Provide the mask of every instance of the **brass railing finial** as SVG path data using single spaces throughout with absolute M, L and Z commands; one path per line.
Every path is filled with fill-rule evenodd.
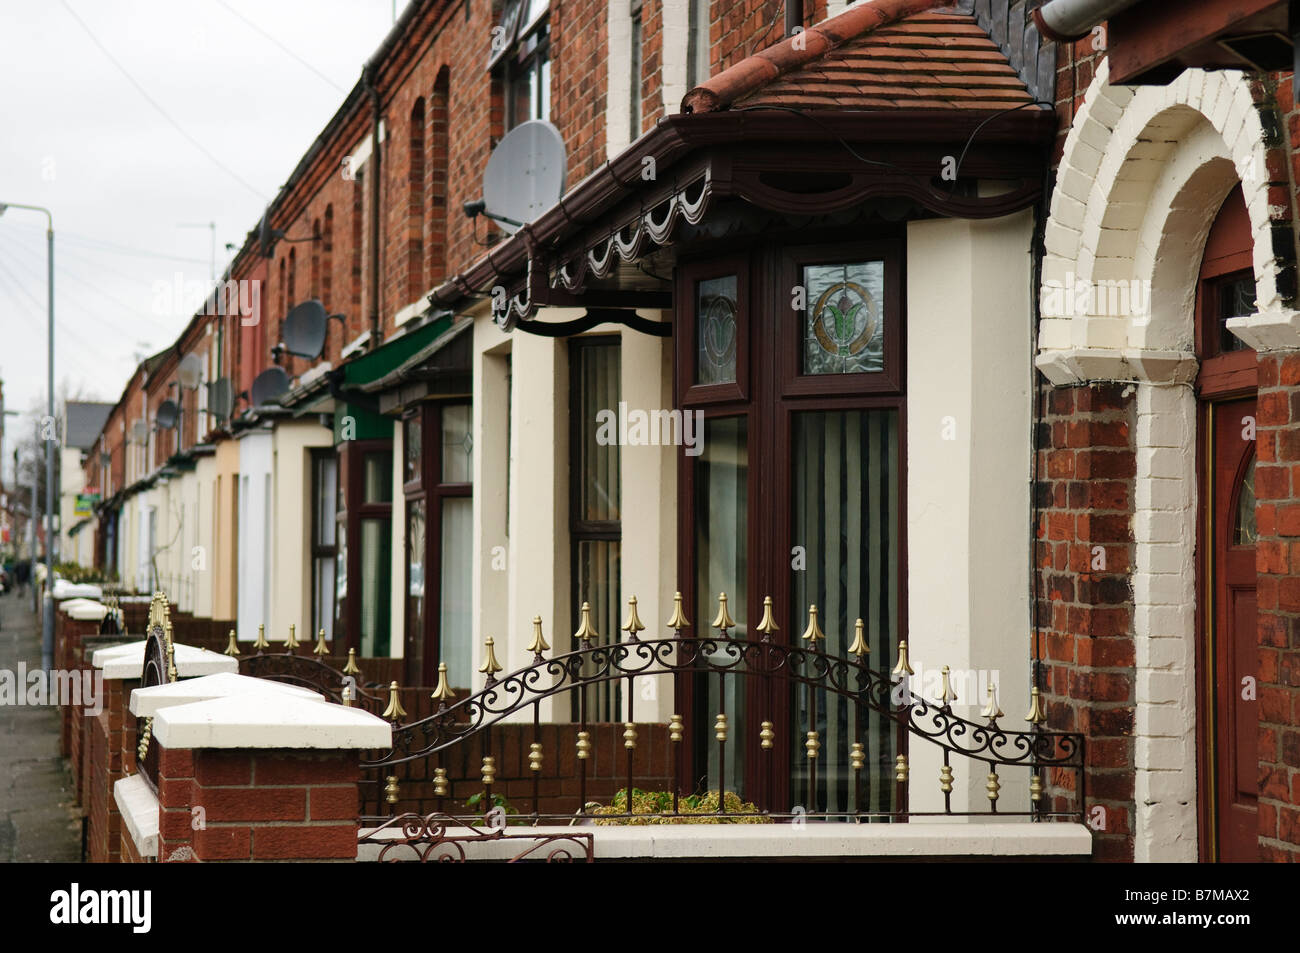
M 485 639 L 485 655 L 484 660 L 478 671 L 486 676 L 487 685 L 495 683 L 495 674 L 503 670 L 495 655 L 493 638 L 490 636 Z
M 292 652 L 299 647 L 299 643 L 296 637 L 296 625 L 291 623 L 289 627 L 289 632 L 284 645 L 286 652 Z
M 735 628 L 736 624 L 730 615 L 728 609 L 728 599 L 725 592 L 719 593 L 719 605 L 717 613 L 711 625 L 714 628 L 718 628 L 725 637 L 727 629 Z
M 543 653 L 549 650 L 550 646 L 545 639 L 543 632 L 542 617 L 539 615 L 533 617 L 532 621 L 533 627 L 533 639 L 527 647 L 527 651 L 532 652 L 535 657 L 535 661 L 541 661 L 543 657 Z
M 356 663 L 356 652 L 355 648 L 349 648 L 348 653 L 347 661 L 343 670 L 343 674 L 354 675 L 360 675 L 360 670 Z
M 440 662 L 438 666 L 438 678 L 436 687 L 431 696 L 435 700 L 439 702 L 441 707 L 443 706 L 454 697 L 454 692 L 450 689 L 447 677 L 447 666 L 445 662 Z
M 318 632 L 318 636 L 316 644 L 313 650 L 313 654 L 322 658 L 328 656 L 329 652 L 326 642 L 325 629 L 321 627 Z
M 898 643 L 898 657 L 897 662 L 891 673 L 896 680 L 900 680 L 905 676 L 911 676 L 916 674 L 910 665 L 907 641 L 903 640 Z
M 1035 726 L 1044 724 L 1047 720 L 1043 706 L 1040 690 L 1036 685 L 1031 688 L 1031 699 L 1029 712 L 1025 717 L 1025 721 L 1029 722 Z
M 988 719 L 991 725 L 996 723 L 997 719 L 1004 716 L 1005 713 L 999 708 L 996 696 L 996 689 L 994 684 L 990 683 L 987 687 L 987 691 L 988 701 L 981 713 L 981 717 Z
M 678 714 L 672 714 L 669 723 L 669 729 L 670 741 L 674 743 L 681 742 L 683 738 L 684 726 L 683 717 Z
M 639 617 L 637 609 L 638 600 L 636 596 L 632 595 L 629 599 L 629 603 L 628 616 L 621 629 L 629 633 L 629 641 L 636 641 L 638 632 L 642 631 L 646 628 Z
M 865 638 L 864 629 L 864 621 L 859 617 L 855 622 L 855 636 L 853 641 L 848 650 L 850 654 L 858 657 L 860 664 L 864 659 L 865 655 L 870 654 L 870 648 Z
M 584 647 L 588 647 L 600 637 L 592 624 L 590 603 L 585 601 L 581 605 L 580 625 L 573 638 L 582 643 Z
M 258 628 L 258 636 L 254 648 L 260 653 L 270 646 L 265 637 L 265 623 L 259 623 Z
M 957 700 L 957 694 L 951 685 L 950 672 L 949 666 L 945 665 L 941 667 L 941 685 L 939 690 L 936 694 L 936 699 L 942 707 L 946 708 L 950 706 L 951 702 Z
M 770 637 L 773 632 L 779 631 L 779 627 L 774 619 L 773 610 L 773 602 L 771 596 L 765 596 L 763 606 L 763 614 L 759 624 L 757 627 L 757 631 L 762 634 L 764 641 L 770 641 Z
M 228 645 L 224 653 L 227 656 L 237 657 L 241 654 L 238 648 L 235 629 L 230 629 L 228 639 Z
M 168 681 L 173 683 L 178 681 L 178 671 L 175 664 L 175 645 L 169 639 L 166 646 L 167 658 L 167 673 Z
M 683 628 L 690 627 L 691 623 L 687 619 L 684 614 L 683 605 L 683 598 L 681 592 L 677 591 L 674 596 L 674 610 L 672 615 L 666 623 L 667 627 L 680 631 Z
M 816 649 L 818 640 L 825 640 L 826 636 L 818 624 L 818 610 L 815 604 L 809 605 L 809 612 L 808 623 L 801 637 L 803 641 L 808 641 L 812 643 L 812 647 Z
M 400 691 L 398 682 L 394 680 L 390 684 L 390 692 L 388 704 L 382 715 L 383 718 L 391 720 L 395 722 L 399 719 L 407 716 L 407 713 L 400 701 L 399 693 Z

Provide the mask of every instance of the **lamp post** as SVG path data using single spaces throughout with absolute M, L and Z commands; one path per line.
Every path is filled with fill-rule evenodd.
M 54 644 L 52 547 L 54 540 L 54 444 L 57 437 L 45 440 L 46 489 L 46 570 L 42 625 L 42 667 L 47 671 L 52 668 Z M 0 216 L 10 208 L 39 212 L 45 215 L 47 222 L 48 307 L 48 343 L 47 426 L 53 424 L 54 418 L 54 235 L 51 211 L 41 206 L 0 202 Z

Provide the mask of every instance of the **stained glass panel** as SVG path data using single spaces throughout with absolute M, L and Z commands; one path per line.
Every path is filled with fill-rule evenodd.
M 697 286 L 697 344 L 698 356 L 695 383 L 705 385 L 735 382 L 737 378 L 737 353 L 738 339 L 737 316 L 737 279 L 734 275 L 700 281 Z
M 878 260 L 834 265 L 810 265 L 803 268 L 803 290 L 806 303 L 803 325 L 803 373 L 813 375 L 876 372 L 884 370 L 884 262 Z
M 1255 471 L 1255 461 L 1252 460 L 1244 476 L 1239 493 L 1233 545 L 1240 546 L 1254 546 L 1257 540 L 1256 499 L 1254 487 Z

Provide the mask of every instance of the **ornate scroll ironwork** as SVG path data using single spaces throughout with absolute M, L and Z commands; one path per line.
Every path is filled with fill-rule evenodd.
M 505 826 L 486 826 L 486 821 L 480 819 L 478 826 L 462 818 L 440 813 L 423 814 L 407 813 L 386 820 L 360 837 L 358 843 L 381 845 L 377 860 L 397 863 L 405 858 L 419 861 L 464 862 L 468 859 L 467 847 L 496 842 L 516 842 L 525 848 L 509 858 L 511 863 L 527 860 L 543 860 L 547 862 L 570 862 L 579 857 L 589 863 L 594 861 L 594 836 L 590 833 L 565 831 L 541 833 L 523 832 L 509 833 Z

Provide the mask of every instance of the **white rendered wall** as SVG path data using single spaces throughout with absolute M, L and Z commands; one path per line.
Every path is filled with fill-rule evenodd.
M 935 220 L 910 223 L 907 230 L 907 438 L 908 642 L 915 671 L 912 690 L 932 700 L 941 666 L 977 673 L 973 692 L 968 680 L 956 686 L 955 714 L 978 719 L 987 680 L 995 680 L 1005 728 L 1021 730 L 1029 693 L 1030 368 L 1029 308 L 1031 216 L 1028 211 L 992 221 Z M 941 757 L 938 747 L 914 736 L 911 740 L 911 810 L 942 810 L 939 776 Z M 953 810 L 986 810 L 985 768 L 955 756 Z M 1028 772 L 1008 771 L 1003 773 L 1000 810 L 1024 810 L 1028 804 Z
M 267 638 L 282 641 L 288 631 L 278 632 L 271 627 L 268 580 L 268 538 L 272 521 L 266 489 L 266 482 L 272 471 L 272 436 L 270 430 L 253 430 L 240 435 L 239 508 L 238 606 L 237 613 L 239 640 L 255 641 L 259 624 L 267 624 Z

